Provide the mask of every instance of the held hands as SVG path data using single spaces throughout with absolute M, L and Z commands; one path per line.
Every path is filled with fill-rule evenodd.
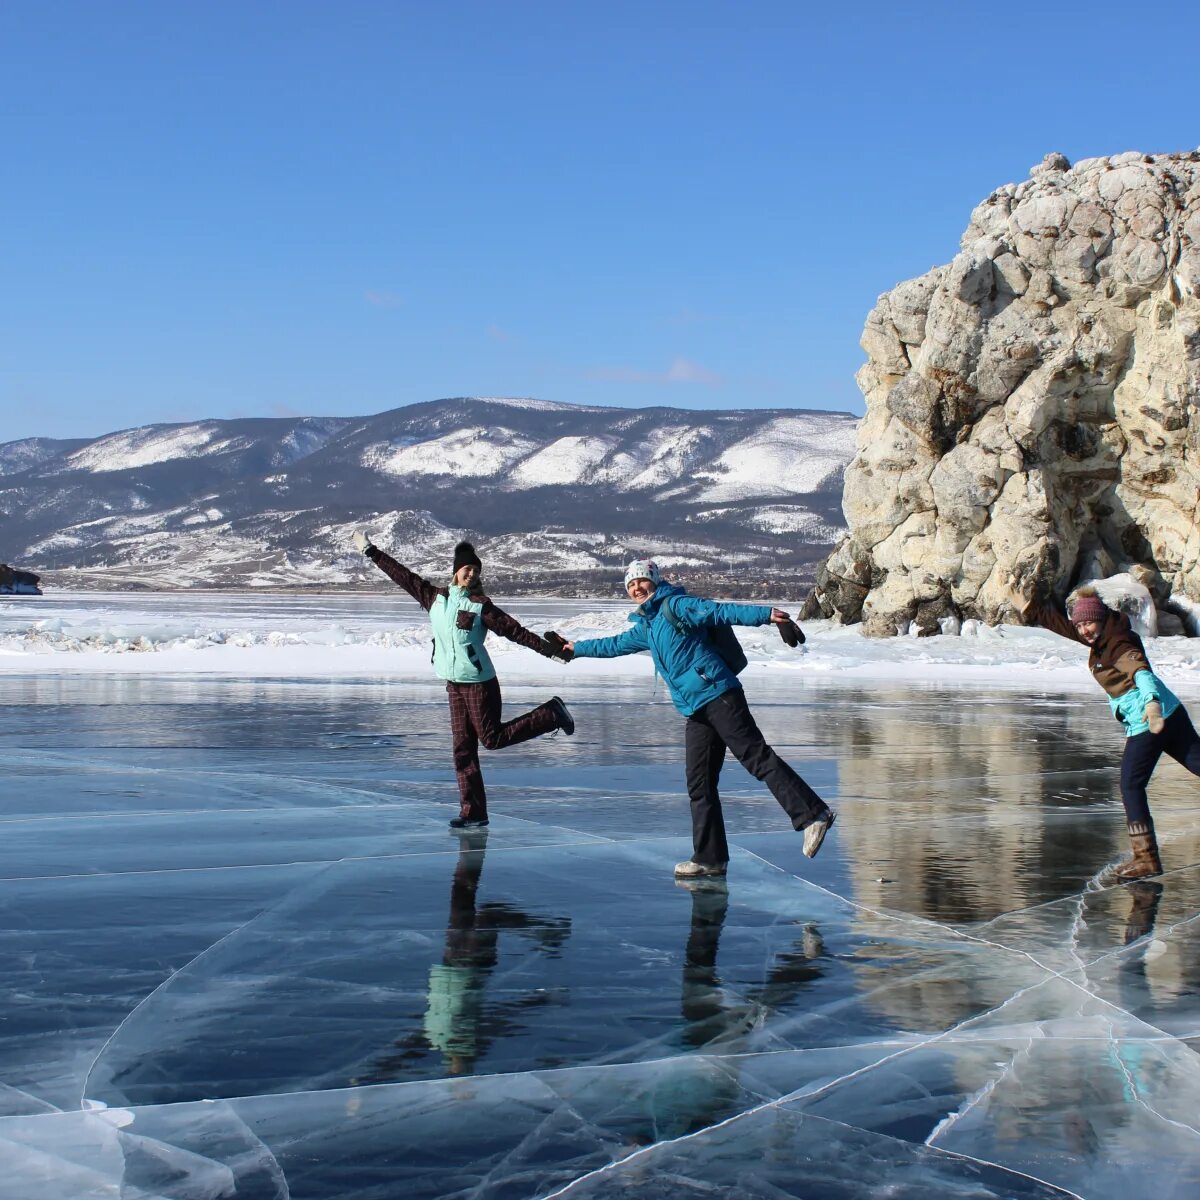
M 549 656 L 568 662 L 574 657 L 574 644 L 566 640 L 554 630 L 548 630 L 543 635 L 543 640 L 549 648 Z
M 1163 719 L 1161 705 L 1156 701 L 1150 701 L 1145 706 L 1145 716 L 1151 733 L 1155 735 L 1161 734 L 1165 724 Z
M 368 535 L 362 530 L 354 530 L 352 537 L 353 543 L 360 553 L 365 554 L 372 544 Z

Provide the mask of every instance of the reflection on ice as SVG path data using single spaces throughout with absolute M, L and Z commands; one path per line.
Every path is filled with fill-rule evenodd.
M 732 888 L 681 888 L 661 869 L 662 851 L 627 842 L 498 851 L 464 847 L 450 864 L 444 854 L 335 864 L 175 975 L 129 1017 L 98 1057 L 87 1094 L 113 1104 L 152 1104 L 266 1091 L 287 1092 L 459 1074 L 655 1059 L 711 1045 L 744 1052 L 832 1044 L 937 1029 L 998 1006 L 1019 982 L 1041 978 L 1024 956 L 996 950 L 927 922 L 866 914 L 845 901 L 737 850 Z
M 11 787 L 0 864 L 5 1023 L 0 1027 L 0 1195 L 267 1198 L 698 1196 L 1124 1197 L 1152 1177 L 1156 1200 L 1200 1195 L 1200 849 L 1191 779 L 1164 767 L 1153 797 L 1170 871 L 1161 880 L 1101 889 L 1096 873 L 1125 849 L 1107 724 L 1052 695 L 1029 707 L 982 695 L 820 689 L 755 681 L 763 732 L 839 806 L 840 822 L 817 860 L 807 860 L 765 791 L 733 774 L 726 807 L 734 855 L 729 880 L 676 885 L 669 867 L 689 851 L 678 731 L 617 684 L 579 700 L 580 733 L 547 755 L 517 748 L 489 774 L 494 822 L 487 833 L 452 838 L 444 824 L 457 807 L 435 689 L 142 679 L 111 692 L 103 681 L 39 682 L 37 702 L 0 709 L 0 752 Z

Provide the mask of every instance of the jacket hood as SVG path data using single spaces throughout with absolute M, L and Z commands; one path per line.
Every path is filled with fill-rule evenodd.
M 653 595 L 632 611 L 627 618 L 630 622 L 643 621 L 650 623 L 656 616 L 659 608 L 668 597 L 687 594 L 686 589 L 680 585 L 663 581 L 658 585 Z

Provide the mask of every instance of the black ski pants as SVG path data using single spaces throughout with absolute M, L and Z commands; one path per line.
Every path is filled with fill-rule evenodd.
M 1182 703 L 1166 720 L 1162 733 L 1155 735 L 1148 731 L 1127 738 L 1121 764 L 1121 791 L 1128 824 L 1149 823 L 1151 819 L 1148 801 L 1147 784 L 1162 754 L 1166 753 L 1195 775 L 1200 776 L 1200 740 Z
M 728 863 L 729 851 L 717 783 L 728 748 L 751 775 L 765 783 L 798 831 L 826 813 L 825 802 L 766 742 L 749 709 L 743 689 L 736 687 L 715 698 L 687 719 L 685 739 L 687 784 L 691 805 L 694 851 L 693 860 L 703 864 Z

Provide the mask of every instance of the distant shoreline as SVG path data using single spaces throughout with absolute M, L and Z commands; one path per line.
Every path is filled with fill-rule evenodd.
M 64 594 L 125 594 L 177 596 L 198 595 L 364 596 L 386 595 L 396 590 L 385 580 L 382 585 L 358 583 L 339 584 L 334 582 L 287 586 L 273 585 L 258 586 L 207 584 L 195 587 L 169 587 L 129 580 L 111 581 L 57 580 L 52 572 L 42 576 L 43 595 Z M 681 573 L 670 577 L 694 593 L 721 599 L 735 599 L 750 602 L 772 600 L 796 604 L 804 601 L 815 582 L 813 578 L 733 580 L 722 577 L 692 577 Z M 521 580 L 501 577 L 494 581 L 485 580 L 485 588 L 495 596 L 534 597 L 569 600 L 627 600 L 616 578 L 610 590 L 591 587 L 571 587 L 562 581 Z M 0 598 L 38 600 L 37 596 L 6 596 Z

